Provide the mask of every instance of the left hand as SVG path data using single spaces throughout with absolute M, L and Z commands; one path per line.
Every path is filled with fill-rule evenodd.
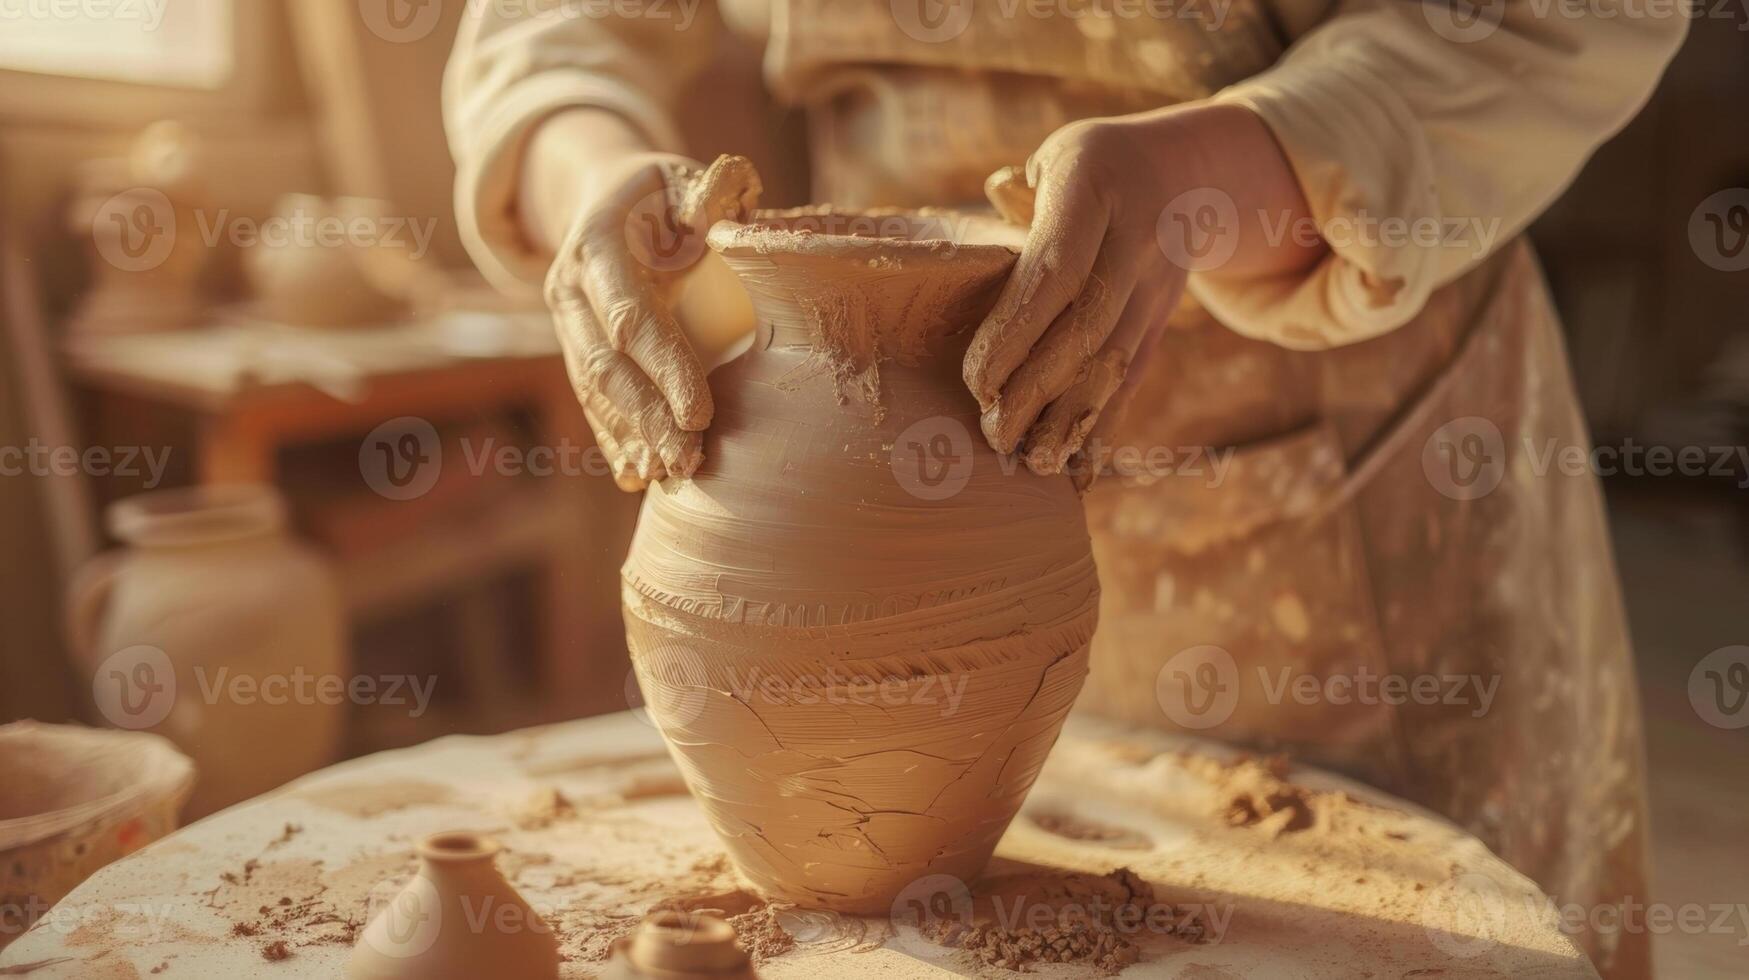
M 1309 211 L 1290 167 L 1267 127 L 1248 108 L 1222 104 L 1194 104 L 1130 116 L 1079 121 L 1054 132 L 1026 164 L 1023 183 L 1014 168 L 998 171 L 986 185 L 991 200 L 1010 221 L 1031 224 L 1028 239 L 1000 296 L 973 338 L 964 362 L 964 378 L 982 408 L 982 431 L 993 449 L 1005 454 L 1023 450 L 1027 467 L 1039 475 L 1058 474 L 1090 438 L 1105 440 L 1122 414 L 1120 389 L 1183 295 L 1190 269 L 1205 271 L 1195 260 L 1163 246 L 1157 229 L 1182 217 L 1205 234 L 1234 237 L 1211 245 L 1229 256 L 1207 274 L 1268 274 L 1309 265 L 1319 253 L 1288 235 L 1273 243 L 1262 232 L 1262 218 L 1295 220 Z M 1210 198 L 1223 202 L 1217 210 L 1231 221 L 1209 228 Z

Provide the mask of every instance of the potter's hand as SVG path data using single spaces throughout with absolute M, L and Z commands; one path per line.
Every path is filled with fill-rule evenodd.
M 712 224 L 724 218 L 744 219 L 754 206 L 761 186 L 751 164 L 742 157 L 721 157 L 708 168 L 673 154 L 638 152 L 619 157 L 594 168 L 546 279 L 545 294 L 554 315 L 569 375 L 599 444 L 621 489 L 635 490 L 669 475 L 689 476 L 702 460 L 702 433 L 712 419 L 713 406 L 703 367 L 671 311 L 683 276 L 705 254 L 704 236 Z
M 1318 254 L 1299 242 L 1263 234 L 1260 216 L 1293 218 L 1307 213 L 1302 193 L 1272 135 L 1251 111 L 1240 106 L 1193 104 L 1155 112 L 1071 123 L 1047 139 L 1021 172 L 1009 167 L 987 182 L 987 195 L 1008 220 L 1030 225 L 1029 236 L 1008 282 L 968 348 L 963 377 L 981 406 L 984 437 L 1000 453 L 1022 450 L 1029 469 L 1041 475 L 1059 473 L 1083 444 L 1106 444 L 1120 416 L 1130 374 L 1183 294 L 1188 274 L 1266 274 L 1308 264 Z M 1239 226 L 1215 231 L 1235 237 L 1233 253 L 1217 268 L 1206 268 L 1158 232 L 1176 227 L 1173 220 L 1205 218 L 1210 197 L 1233 203 Z

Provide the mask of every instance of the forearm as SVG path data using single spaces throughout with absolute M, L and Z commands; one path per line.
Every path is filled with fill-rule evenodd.
M 1132 117 L 1137 126 L 1155 131 L 1137 144 L 1151 149 L 1150 168 L 1170 182 L 1175 198 L 1199 207 L 1223 199 L 1231 202 L 1237 228 L 1217 227 L 1211 232 L 1229 237 L 1234 247 L 1231 256 L 1218 264 L 1195 270 L 1204 278 L 1235 279 L 1292 274 L 1310 268 L 1329 251 L 1315 229 L 1315 222 L 1303 190 L 1278 142 L 1259 116 L 1241 105 L 1202 103 L 1153 111 Z
M 600 177 L 612 162 L 632 154 L 652 150 L 648 141 L 636 127 L 614 111 L 586 107 L 565 110 L 549 116 L 532 131 L 523 160 L 517 197 L 517 211 L 526 240 L 547 255 L 554 253 L 593 195 L 593 179 Z

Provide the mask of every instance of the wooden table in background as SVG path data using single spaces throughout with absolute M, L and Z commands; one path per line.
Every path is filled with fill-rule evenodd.
M 264 324 L 246 324 L 172 333 L 80 339 L 66 350 L 70 378 L 96 397 L 101 418 L 104 400 L 143 402 L 193 420 L 196 482 L 274 484 L 280 480 L 279 456 L 289 447 L 365 436 L 385 421 L 410 416 L 441 426 L 473 420 L 496 411 L 523 410 L 535 421 L 531 445 L 591 447 L 594 441 L 572 392 L 545 313 L 537 314 L 471 314 L 474 323 L 499 324 L 498 349 L 457 349 L 458 330 L 435 321 L 378 328 L 300 329 Z M 552 478 L 466 534 L 442 527 L 389 553 L 341 563 L 338 569 L 349 608 L 357 616 L 441 594 L 517 562 L 536 565 L 542 573 L 541 705 L 546 713 L 531 720 L 550 720 L 623 707 L 623 636 L 618 609 L 617 566 L 634 501 L 617 491 L 609 477 Z

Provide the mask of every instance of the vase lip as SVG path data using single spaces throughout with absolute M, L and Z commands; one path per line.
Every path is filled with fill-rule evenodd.
M 492 860 L 503 848 L 494 837 L 469 831 L 446 831 L 429 835 L 420 840 L 417 849 L 419 855 L 424 861 L 446 864 L 469 863 Z
M 286 518 L 283 498 L 271 486 L 248 484 L 215 484 L 145 492 L 111 503 L 106 522 L 115 537 L 134 544 L 180 546 L 209 544 L 261 536 L 282 530 Z
M 717 222 L 706 235 L 710 248 L 729 258 L 788 254 L 821 258 L 865 260 L 888 256 L 910 263 L 940 261 L 997 267 L 1011 266 L 1025 241 L 1026 230 L 989 215 L 948 209 L 845 209 L 824 205 L 788 209 L 755 211 L 744 221 L 725 219 Z

